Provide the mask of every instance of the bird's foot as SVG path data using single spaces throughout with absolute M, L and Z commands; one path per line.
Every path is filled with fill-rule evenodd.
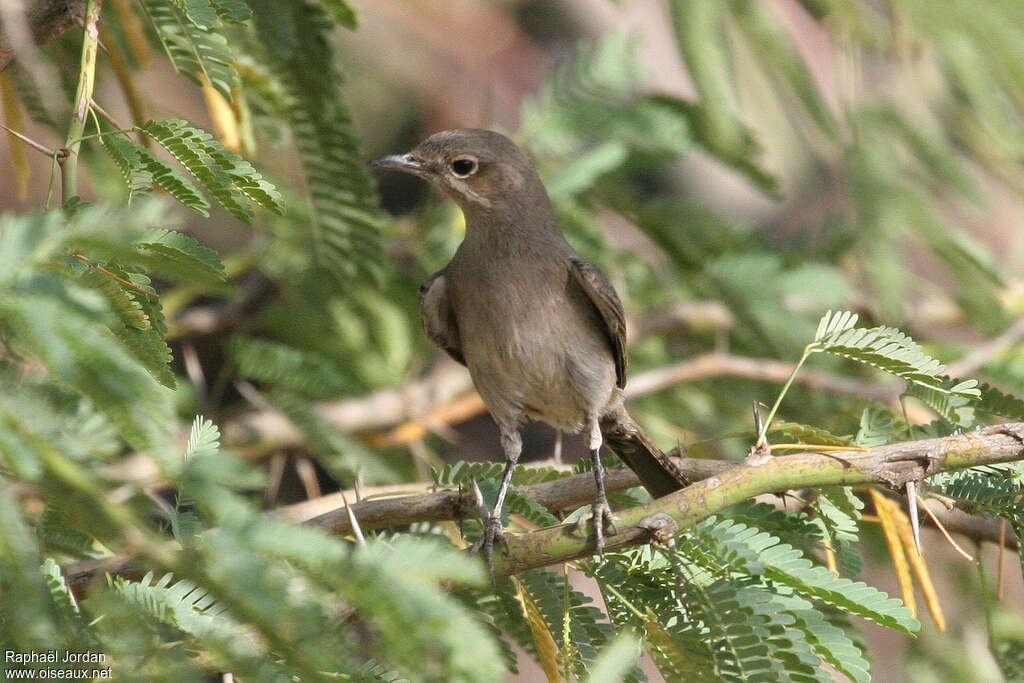
M 470 553 L 476 553 L 482 550 L 486 561 L 492 585 L 496 583 L 493 559 L 493 548 L 496 540 L 500 541 L 504 547 L 506 556 L 510 551 L 509 542 L 502 529 L 501 517 L 485 512 L 482 521 L 484 529 L 483 534 L 470 548 Z
M 605 542 L 605 524 L 609 535 L 616 535 L 617 531 L 614 524 L 615 518 L 605 496 L 601 495 L 593 502 L 591 511 L 580 516 L 577 522 L 577 530 L 582 530 L 588 521 L 593 521 L 594 525 L 596 546 L 599 554 L 603 554 Z

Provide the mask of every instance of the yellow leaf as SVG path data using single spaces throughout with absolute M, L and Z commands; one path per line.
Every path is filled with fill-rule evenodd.
M 897 529 L 893 511 L 895 504 L 890 501 L 877 489 L 872 488 L 868 490 L 872 498 L 891 555 L 898 582 L 900 586 L 904 604 L 911 610 L 912 616 L 916 617 L 916 602 L 910 570 L 901 540 Z M 898 507 L 895 514 L 899 514 Z
M 926 563 L 923 557 L 918 551 L 914 540 L 912 527 L 907 516 L 897 504 L 890 501 L 890 505 L 894 512 L 893 516 L 899 536 L 919 585 L 928 608 L 939 631 L 945 631 L 946 625 L 945 618 Z M 917 504 L 917 501 L 912 501 L 908 504 Z
M 129 0 L 112 0 L 112 4 L 126 42 L 132 55 L 140 68 L 145 68 L 149 63 L 151 56 L 150 48 L 145 32 L 145 27 L 139 16 L 133 8 L 133 3 Z M 107 46 L 109 50 L 109 42 Z
M 11 164 L 14 174 L 17 198 L 22 201 L 26 200 L 31 171 L 24 142 L 9 132 L 8 136 Z M 23 117 L 13 81 L 8 73 L 0 73 L 0 97 L 6 123 L 11 128 L 20 132 L 23 128 Z
M 241 153 L 241 143 L 236 115 L 230 104 L 224 96 L 211 85 L 207 79 L 202 77 L 202 89 L 206 104 L 217 132 L 217 136 L 225 146 L 236 153 Z
M 560 683 L 564 680 L 561 675 L 558 664 L 559 658 L 559 651 L 552 634 L 539 609 L 523 583 L 516 577 L 512 575 L 511 579 L 516 589 L 516 596 L 533 635 L 541 665 L 550 683 Z

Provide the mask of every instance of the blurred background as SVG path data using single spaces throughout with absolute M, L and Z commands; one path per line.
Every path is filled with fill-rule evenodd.
M 406 151 L 432 132 L 453 127 L 490 127 L 512 136 L 538 163 L 570 242 L 607 272 L 625 301 L 630 323 L 631 410 L 662 447 L 686 444 L 694 457 L 742 458 L 752 440 L 751 403 L 771 403 L 825 310 L 855 309 L 866 323 L 899 326 L 947 364 L 952 376 L 975 377 L 1019 395 L 1024 389 L 1024 4 L 1016 0 L 761 0 L 543 0 L 379 0 L 358 3 L 358 29 L 335 31 L 330 41 L 351 126 L 364 158 Z M 385 212 L 365 254 L 350 248 L 345 266 L 314 269 L 310 213 L 301 208 L 247 225 L 217 208 L 211 221 L 181 211 L 184 229 L 225 256 L 234 286 L 229 294 L 176 286 L 162 292 L 180 390 L 175 408 L 183 420 L 199 411 L 219 423 L 228 443 L 269 470 L 266 506 L 292 503 L 356 483 L 372 488 L 430 481 L 430 471 L 455 460 L 499 460 L 497 435 L 462 369 L 440 356 L 419 329 L 416 286 L 450 259 L 465 230 L 459 210 L 416 179 L 390 174 L 375 180 Z M 112 17 L 95 100 L 122 124 L 179 116 L 211 131 L 256 164 L 289 198 L 317 184 L 303 167 L 302 142 L 274 115 L 287 99 L 257 61 L 240 55 L 236 65 L 244 106 L 178 77 L 157 46 L 137 38 L 137 9 L 111 1 L 104 11 Z M 994 631 L 1024 633 L 1023 591 L 1017 559 L 977 542 L 978 564 L 965 561 L 932 529 L 922 539 L 948 625 L 941 634 L 927 614 L 918 640 L 865 628 L 876 681 L 1003 680 L 991 646 Z M 850 435 L 869 411 L 886 412 L 914 439 L 969 426 L 926 400 L 903 399 L 889 378 L 835 359 L 815 357 L 781 408 L 780 418 Z M 46 201 L 51 160 L 9 140 L 0 150 L 0 209 L 31 212 Z M 55 148 L 62 138 L 47 122 L 47 93 L 24 86 L 25 72 L 4 71 L 4 123 Z M 900 593 L 878 524 L 860 523 L 868 552 L 860 578 L 893 594 Z M 83 148 L 90 169 L 80 193 L 86 198 L 124 194 L 123 180 L 99 144 Z M 575 436 L 557 445 L 553 429 L 530 425 L 523 460 L 573 462 L 582 450 Z M 68 37 L 46 48 L 56 70 L 75 64 L 77 44 Z M 997 585 L 1004 601 L 985 605 L 965 598 Z M 140 461 L 125 461 L 125 478 L 156 476 Z M 522 681 L 542 675 L 521 657 Z M 346 116 L 325 99 L 325 118 Z M 346 245 L 363 239 L 354 228 Z

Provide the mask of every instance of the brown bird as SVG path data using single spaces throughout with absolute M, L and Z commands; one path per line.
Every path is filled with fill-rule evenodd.
M 508 138 L 487 130 L 457 129 L 434 134 L 408 154 L 384 157 L 371 162 L 374 167 L 406 172 L 430 181 L 457 202 L 466 218 L 466 236 L 448 266 L 429 277 L 420 289 L 421 318 L 429 338 L 458 362 L 467 366 L 477 389 L 498 427 L 507 465 L 492 513 L 484 515 L 484 535 L 473 550 L 483 549 L 493 576 L 491 553 L 496 538 L 506 542 L 501 527 L 501 509 L 522 444 L 519 428 L 527 418 L 538 419 L 566 432 L 583 433 L 591 457 L 597 492 L 592 509 L 598 551 L 603 551 L 605 522 L 614 530 L 612 513 L 606 498 L 599 450 L 606 442 L 638 476 L 651 495 L 659 498 L 690 483 L 674 463 L 650 442 L 622 405 L 627 372 L 625 323 L 622 304 L 605 274 L 567 244 L 542 182 L 529 158 Z

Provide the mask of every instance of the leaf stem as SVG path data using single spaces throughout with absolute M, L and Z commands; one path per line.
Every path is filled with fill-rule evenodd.
M 776 399 L 767 417 L 762 424 L 761 429 L 757 436 L 756 445 L 759 447 L 764 444 L 765 438 L 774 417 L 783 399 L 794 381 L 797 374 L 806 360 L 816 349 L 813 344 L 806 346 L 801 358 L 794 367 L 787 380 Z
M 90 102 L 94 88 L 98 41 L 98 23 L 100 15 L 101 0 L 87 0 L 84 18 L 84 33 L 78 82 L 75 97 L 75 104 L 64 148 L 64 155 L 58 156 L 61 169 L 62 185 L 62 199 L 65 204 L 77 194 L 77 171 L 79 147 L 86 124 Z

